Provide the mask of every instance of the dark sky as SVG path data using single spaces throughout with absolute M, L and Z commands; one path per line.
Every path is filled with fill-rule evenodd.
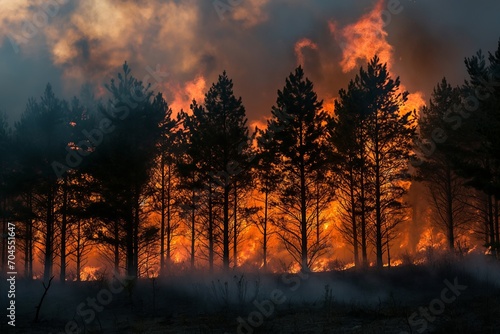
M 276 90 L 283 87 L 286 76 L 302 61 L 307 75 L 314 82 L 320 97 L 330 102 L 367 59 L 346 54 L 346 50 L 360 51 L 359 42 L 375 37 L 384 48 L 388 45 L 390 68 L 411 93 L 421 91 L 426 101 L 434 85 L 445 75 L 454 84 L 461 84 L 465 77 L 464 58 L 472 55 L 478 50 L 495 51 L 500 37 L 500 1 L 488 0 L 401 0 L 383 27 L 382 35 L 364 31 L 360 40 L 349 40 L 346 31 L 376 9 L 390 13 L 391 4 L 370 0 L 215 0 L 160 0 L 138 1 L 116 0 L 54 0 L 46 1 L 24 0 L 0 0 L 0 46 L 0 109 L 6 112 L 11 122 L 17 120 L 29 97 L 41 96 L 47 81 L 53 85 L 58 95 L 67 98 L 79 94 L 82 84 L 89 83 L 100 93 L 103 86 L 127 59 L 135 76 L 141 79 L 153 68 L 169 75 L 162 78 L 157 89 L 161 90 L 175 109 L 186 107 L 191 98 L 199 98 L 224 69 L 234 81 L 236 94 L 242 97 L 250 119 L 262 121 L 276 100 Z M 354 61 L 356 68 L 346 72 L 341 65 L 345 59 Z M 50 3 L 44 8 L 41 3 Z M 18 47 L 12 45 L 17 40 Z

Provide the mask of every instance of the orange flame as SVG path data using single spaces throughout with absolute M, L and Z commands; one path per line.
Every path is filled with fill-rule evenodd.
M 187 112 L 190 110 L 190 105 L 193 99 L 199 102 L 203 101 L 206 88 L 206 79 L 201 75 L 192 80 L 186 83 L 182 86 L 173 84 L 167 84 L 164 90 L 171 92 L 174 101 L 169 104 L 175 116 L 180 110 Z
M 86 266 L 82 269 L 81 276 L 82 281 L 93 281 L 98 279 L 98 273 L 101 268 L 100 267 Z
M 382 16 L 384 1 L 379 0 L 373 9 L 368 13 L 364 15 L 356 22 L 339 29 L 335 22 L 329 22 L 329 26 L 330 32 L 341 46 L 342 50 L 342 58 L 340 65 L 344 73 L 352 71 L 359 65 L 367 62 L 377 55 L 382 63 L 386 63 L 388 71 L 392 71 L 394 60 L 393 56 L 394 50 L 387 40 L 388 33 L 385 30 L 385 24 Z M 426 104 L 422 92 L 414 92 L 408 95 L 408 100 L 402 111 L 418 110 Z M 400 86 L 401 91 L 406 91 L 405 86 Z
M 387 33 L 384 29 L 384 24 L 381 13 L 382 13 L 384 1 L 380 0 L 373 9 L 373 10 L 363 16 L 358 21 L 339 30 L 335 23 L 329 23 L 330 31 L 340 43 L 343 53 L 343 57 L 340 64 L 344 73 L 351 71 L 358 65 L 359 61 L 367 62 L 377 54 L 383 63 L 388 63 L 388 68 L 392 62 L 393 48 L 387 41 Z
M 445 248 L 446 241 L 446 237 L 441 233 L 440 232 L 436 233 L 433 228 L 428 228 L 423 232 L 417 245 L 417 251 L 424 251 L 429 248 L 431 248 L 440 249 Z

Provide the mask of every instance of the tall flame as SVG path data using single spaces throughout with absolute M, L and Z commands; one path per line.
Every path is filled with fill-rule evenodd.
M 387 41 L 387 33 L 384 28 L 384 22 L 382 18 L 382 13 L 384 1 L 379 0 L 374 8 L 368 13 L 364 15 L 356 22 L 347 26 L 340 30 L 336 29 L 336 23 L 330 23 L 329 27 L 331 32 L 339 42 L 342 48 L 342 59 L 340 63 L 342 70 L 346 73 L 356 68 L 360 61 L 365 62 L 369 61 L 373 56 L 378 55 L 382 63 L 387 63 L 390 72 L 393 58 L 393 48 Z
M 376 55 L 377 55 L 382 63 L 386 63 L 388 71 L 392 73 L 394 61 L 394 51 L 393 47 L 387 40 L 388 34 L 385 29 L 385 24 L 382 16 L 385 0 L 379 0 L 375 6 L 371 11 L 364 15 L 356 22 L 339 29 L 336 22 L 329 22 L 329 28 L 331 33 L 342 48 L 342 57 L 340 65 L 344 73 L 350 72 L 360 65 L 369 61 Z M 426 104 L 422 92 L 413 92 L 409 94 L 408 100 L 402 111 L 415 110 L 419 109 Z M 401 91 L 406 91 L 405 87 L 401 85 Z

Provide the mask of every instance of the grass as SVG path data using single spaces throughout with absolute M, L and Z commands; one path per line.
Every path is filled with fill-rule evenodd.
M 120 293 L 113 296 L 112 302 L 104 307 L 103 312 L 96 312 L 96 319 L 90 324 L 83 326 L 83 319 L 76 312 L 77 306 L 89 297 L 96 296 L 100 289 L 109 287 L 109 281 L 91 282 L 66 282 L 65 287 L 54 282 L 44 302 L 39 323 L 31 324 L 25 320 L 32 319 L 37 301 L 29 297 L 40 290 L 40 282 L 19 282 L 17 333 L 63 333 L 65 325 L 70 320 L 76 320 L 85 333 L 235 333 L 238 325 L 237 317 L 245 318 L 257 309 L 253 302 L 268 299 L 274 289 L 282 290 L 287 302 L 275 306 L 272 315 L 264 318 L 263 324 L 254 329 L 254 333 L 397 333 L 403 331 L 416 334 L 418 328 L 410 324 L 408 318 L 421 307 L 427 307 L 432 300 L 439 297 L 446 279 L 452 282 L 456 276 L 460 284 L 467 285 L 467 289 L 428 326 L 436 333 L 495 333 L 500 326 L 500 283 L 496 278 L 494 269 L 480 277 L 479 271 L 462 263 L 455 264 L 447 261 L 423 266 L 410 265 L 376 270 L 314 273 L 307 279 L 303 279 L 299 289 L 292 291 L 291 285 L 281 280 L 280 275 L 243 273 L 207 276 L 187 275 L 153 280 L 147 279 L 135 281 Z M 492 267 L 500 272 L 500 263 L 494 263 Z M 2 333 L 8 333 L 5 328 L 1 328 Z

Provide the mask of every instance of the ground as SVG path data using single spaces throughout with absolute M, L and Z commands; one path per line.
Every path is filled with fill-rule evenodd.
M 68 282 L 63 286 L 54 281 L 43 303 L 38 324 L 33 322 L 36 307 L 43 292 L 42 282 L 17 280 L 15 332 L 2 321 L 1 333 L 222 333 L 454 333 L 500 333 L 500 262 L 484 257 L 466 259 L 450 261 L 446 260 L 419 265 L 407 265 L 379 270 L 373 269 L 317 273 L 285 274 L 245 273 L 238 272 L 206 274 L 202 272 L 173 275 L 163 279 L 142 279 L 137 281 L 104 279 L 87 282 Z M 5 280 L 2 278 L 1 291 L 5 291 Z M 2 310 L 6 301 L 2 293 Z

